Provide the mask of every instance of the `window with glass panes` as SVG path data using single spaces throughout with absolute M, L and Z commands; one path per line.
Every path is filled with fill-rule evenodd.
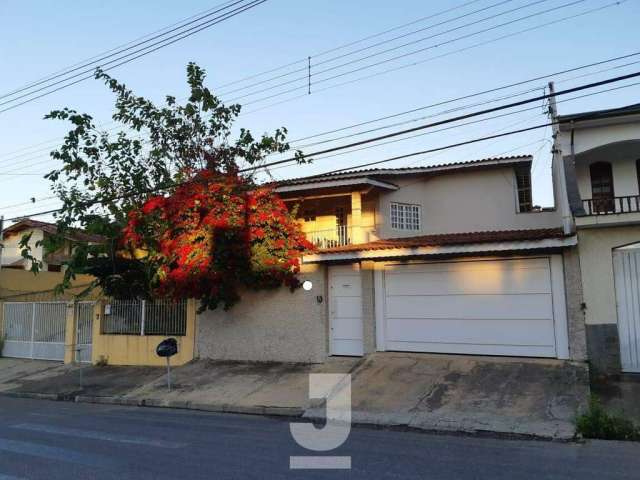
M 393 229 L 402 230 L 411 230 L 415 231 L 420 229 L 420 206 L 412 204 L 391 203 L 391 225 Z
M 533 208 L 531 181 L 531 173 L 529 167 L 516 168 L 516 174 L 519 210 L 521 212 L 530 212 Z

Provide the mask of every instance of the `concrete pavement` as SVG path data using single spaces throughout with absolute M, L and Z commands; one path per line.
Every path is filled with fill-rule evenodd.
M 112 479 L 231 479 L 339 478 L 362 479 L 489 479 L 493 480 L 562 479 L 601 480 L 636 479 L 640 466 L 636 444 L 615 442 L 562 443 L 403 432 L 354 427 L 345 443 L 332 452 L 309 451 L 296 444 L 289 431 L 290 419 L 177 410 L 81 404 L 22 399 L 0 398 L 0 479 L 66 480 L 73 478 Z M 352 469 L 348 471 L 289 470 L 289 456 L 328 455 L 351 456 Z
M 5 395 L 24 396 L 126 405 L 160 406 L 211 411 L 324 418 L 324 404 L 308 400 L 309 373 L 350 373 L 352 381 L 352 420 L 358 423 L 442 431 L 489 432 L 570 440 L 574 435 L 574 417 L 587 404 L 588 391 L 586 366 L 552 360 L 535 360 L 445 355 L 373 353 L 364 359 L 336 357 L 321 365 L 199 361 L 173 369 L 173 391 L 167 392 L 165 369 L 152 367 L 126 367 L 58 366 L 19 378 L 6 378 Z M 0 359 L 0 372 L 4 362 L 9 359 Z
M 352 389 L 352 418 L 354 422 L 387 425 L 402 425 L 425 430 L 477 432 L 495 432 L 509 434 L 569 439 L 575 435 L 574 420 L 577 412 L 586 409 L 589 394 L 588 373 L 585 366 L 554 360 L 395 353 L 388 352 L 369 355 L 354 373 Z M 311 418 L 323 415 L 322 409 L 308 409 L 304 415 Z

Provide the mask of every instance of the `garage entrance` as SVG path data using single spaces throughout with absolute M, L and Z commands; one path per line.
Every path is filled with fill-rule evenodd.
M 445 261 L 424 263 L 386 263 L 382 275 L 382 294 L 378 301 L 383 330 L 378 334 L 378 345 L 383 344 L 385 350 L 444 353 L 568 358 L 564 289 L 561 258 L 557 257 Z
M 640 245 L 636 244 L 631 246 L 617 249 L 613 251 L 613 261 L 619 338 L 620 344 L 620 358 L 622 371 L 633 373 L 640 373 Z

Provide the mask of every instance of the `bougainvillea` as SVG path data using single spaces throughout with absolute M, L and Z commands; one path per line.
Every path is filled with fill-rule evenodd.
M 272 189 L 265 187 L 256 187 L 236 175 L 221 175 L 208 170 L 202 170 L 168 196 L 157 196 L 149 198 L 142 207 L 131 211 L 122 238 L 122 245 L 131 255 L 153 267 L 152 291 L 156 295 L 177 298 L 198 298 L 201 302 L 201 309 L 214 309 L 221 303 L 227 309 L 240 299 L 239 288 L 260 289 L 286 286 L 292 289 L 299 287 L 298 273 L 302 254 L 314 248 L 306 239 L 294 215 Z

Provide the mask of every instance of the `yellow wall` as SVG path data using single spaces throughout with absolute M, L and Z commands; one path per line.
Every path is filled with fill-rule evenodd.
M 14 301 L 41 301 L 57 299 L 72 299 L 74 294 L 80 293 L 86 285 L 90 284 L 95 278 L 88 275 L 78 275 L 76 279 L 71 284 L 77 287 L 61 296 L 54 295 L 52 291 L 63 279 L 63 273 L 59 272 L 42 272 L 35 274 L 29 271 L 4 268 L 0 270 L 0 299 L 7 299 L 17 296 L 21 296 Z M 97 298 L 100 292 L 92 292 L 91 298 Z
M 169 337 L 161 336 L 107 335 L 101 333 L 101 323 L 103 316 L 103 305 L 100 301 L 96 307 L 96 315 L 93 325 L 92 363 L 97 364 L 103 359 L 110 365 L 134 365 L 157 366 L 166 365 L 166 359 L 156 356 L 156 347 L 160 342 Z M 189 300 L 187 306 L 187 324 L 185 336 L 173 336 L 178 342 L 178 354 L 171 358 L 171 365 L 182 365 L 194 359 L 196 305 L 195 300 Z

